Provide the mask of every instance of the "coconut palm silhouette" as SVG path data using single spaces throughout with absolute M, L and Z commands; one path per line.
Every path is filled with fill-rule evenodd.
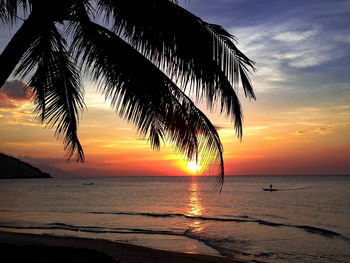
M 84 160 L 84 153 L 77 134 L 79 116 L 85 108 L 81 73 L 90 76 L 97 84 L 98 90 L 104 94 L 121 117 L 136 126 L 140 134 L 148 138 L 152 147 L 158 150 L 163 140 L 172 143 L 179 152 L 186 155 L 189 160 L 197 159 L 201 153 L 201 164 L 216 171 L 223 183 L 224 170 L 221 141 L 214 126 L 189 97 L 189 94 L 198 101 L 205 101 L 209 110 L 218 107 L 221 113 L 231 117 L 238 137 L 242 137 L 242 112 L 239 100 L 235 91 L 241 82 L 246 97 L 256 99 L 248 75 L 249 71 L 254 69 L 254 63 L 238 50 L 235 44 L 235 38 L 220 26 L 206 22 L 181 7 L 177 0 L 0 0 L 0 19 L 3 26 L 23 23 L 0 55 L 0 88 L 11 74 L 27 81 L 33 93 L 36 112 L 40 121 L 56 131 L 56 136 L 63 138 L 63 143 L 68 159 Z

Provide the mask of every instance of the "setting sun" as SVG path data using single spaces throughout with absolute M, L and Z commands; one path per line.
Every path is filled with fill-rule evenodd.
M 195 160 L 191 160 L 193 161 L 187 162 L 187 168 L 192 172 L 196 172 L 201 169 L 200 162 Z

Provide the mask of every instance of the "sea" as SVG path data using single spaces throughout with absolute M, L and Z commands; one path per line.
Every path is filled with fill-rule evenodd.
M 127 177 L 56 179 L 34 179 L 0 180 L 0 230 L 8 231 L 105 239 L 167 250 L 218 255 L 254 262 L 350 262 L 350 176 L 318 176 L 226 176 L 222 191 L 215 187 L 215 177 L 194 176 L 190 177 Z M 271 186 L 279 191 L 263 191 Z

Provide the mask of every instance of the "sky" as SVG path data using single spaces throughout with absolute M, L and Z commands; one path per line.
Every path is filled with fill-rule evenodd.
M 232 122 L 222 116 L 204 110 L 218 130 L 224 149 L 225 175 L 267 175 L 350 174 L 350 1 L 309 0 L 307 1 L 285 0 L 192 0 L 180 3 L 187 9 L 207 22 L 220 24 L 238 39 L 238 48 L 256 63 L 256 71 L 251 78 L 257 97 L 257 101 L 250 101 L 239 93 L 243 108 L 244 117 L 243 138 L 241 142 L 235 135 Z M 0 91 L 0 152 L 21 158 L 56 176 L 99 176 L 136 175 L 190 175 L 195 174 L 188 166 L 185 158 L 177 154 L 170 145 L 163 146 L 160 151 L 153 151 L 147 141 L 139 136 L 135 128 L 119 118 L 110 106 L 96 90 L 96 86 L 88 80 L 84 80 L 87 109 L 80 121 L 78 133 L 86 155 L 85 163 L 66 162 L 61 142 L 54 137 L 54 131 L 47 129 L 36 121 L 32 113 L 33 105 L 26 94 L 22 92 L 21 81 L 10 79 Z M 2 50 L 15 30 L 16 26 L 12 29 L 2 27 L 0 33 L 0 51 Z

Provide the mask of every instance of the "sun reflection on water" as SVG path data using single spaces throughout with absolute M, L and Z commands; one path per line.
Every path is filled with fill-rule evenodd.
M 191 194 L 190 194 L 188 206 L 186 215 L 189 216 L 194 217 L 201 216 L 204 209 L 201 203 L 199 188 L 198 184 L 196 180 L 197 179 L 193 179 L 190 186 L 190 190 Z M 189 225 L 189 229 L 193 232 L 201 232 L 204 228 L 201 221 L 199 220 L 195 220 Z

